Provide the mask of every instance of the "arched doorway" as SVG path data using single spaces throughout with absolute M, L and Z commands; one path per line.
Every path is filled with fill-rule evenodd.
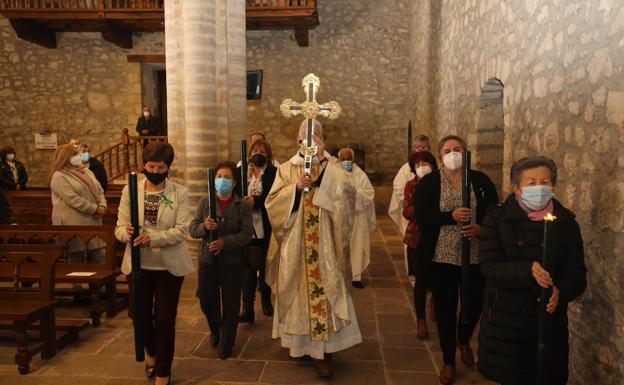
M 481 91 L 480 102 L 480 112 L 479 123 L 477 131 L 477 160 L 475 168 L 486 173 L 493 181 L 502 200 L 502 196 L 504 152 L 504 123 L 503 100 L 503 84 L 499 79 L 491 78 L 485 84 Z

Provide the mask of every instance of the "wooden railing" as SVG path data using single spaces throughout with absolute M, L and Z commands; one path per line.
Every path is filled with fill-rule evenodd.
M 164 7 L 164 0 L 0 0 L 0 9 L 7 10 L 98 10 L 102 11 L 107 10 L 130 10 L 134 9 L 139 10 L 162 10 Z
M 305 9 L 316 8 L 316 0 L 246 0 L 246 4 L 247 10 L 264 9 Z
M 122 177 L 131 171 L 142 171 L 142 155 L 144 146 L 152 142 L 157 141 L 168 142 L 168 136 L 129 136 L 128 129 L 124 129 L 122 136 L 119 142 L 107 148 L 100 152 L 92 155 L 102 163 L 106 170 L 109 181 Z

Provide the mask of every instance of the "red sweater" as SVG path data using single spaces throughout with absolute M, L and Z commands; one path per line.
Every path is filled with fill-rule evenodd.
M 414 203 L 414 194 L 416 187 L 420 180 L 416 175 L 412 180 L 406 183 L 404 190 L 404 199 L 407 203 L 402 212 L 404 218 L 408 220 L 408 223 L 404 237 L 404 243 L 409 247 L 415 249 L 417 248 L 422 235 L 422 231 L 420 226 L 416 220 L 416 215 Z

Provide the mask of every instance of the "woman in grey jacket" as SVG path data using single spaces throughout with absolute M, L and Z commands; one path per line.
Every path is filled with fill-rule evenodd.
M 197 292 L 202 310 L 206 317 L 211 331 L 211 345 L 216 348 L 221 345 L 219 354 L 222 359 L 226 359 L 230 356 L 235 342 L 238 320 L 246 247 L 253 235 L 252 214 L 252 207 L 233 193 L 237 182 L 236 164 L 230 162 L 222 162 L 216 168 L 215 189 L 217 193 L 217 218 L 210 218 L 208 197 L 201 198 L 197 213 L 190 226 L 190 236 L 202 239 L 198 263 L 198 287 Z M 209 242 L 209 232 L 216 229 L 217 239 Z

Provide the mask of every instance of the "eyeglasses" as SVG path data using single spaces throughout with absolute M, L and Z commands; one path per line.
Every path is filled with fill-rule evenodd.
M 415 147 L 415 150 L 418 151 L 430 151 L 431 149 L 431 147 L 429 146 L 419 146 Z

